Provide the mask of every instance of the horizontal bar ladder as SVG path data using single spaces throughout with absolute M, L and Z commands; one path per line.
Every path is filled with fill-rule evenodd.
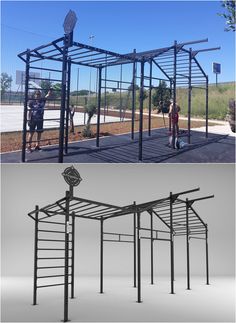
M 40 210 L 36 204 L 35 211 L 35 235 L 34 258 L 34 272 L 33 295 L 33 305 L 37 305 L 37 290 L 41 288 L 70 285 L 71 287 L 71 298 L 74 298 L 74 239 L 75 219 L 74 215 L 69 217 L 69 221 L 60 222 L 60 220 L 55 221 L 54 219 L 40 220 L 39 216 Z M 64 276 L 64 281 L 49 282 L 49 279 L 58 279 Z M 60 215 L 60 219 L 67 218 Z M 68 236 L 68 241 L 66 245 L 66 236 Z

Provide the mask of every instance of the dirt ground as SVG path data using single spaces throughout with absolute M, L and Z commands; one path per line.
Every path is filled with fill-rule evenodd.
M 20 150 L 22 146 L 22 131 L 17 131 L 15 132 L 7 132 L 1 134 L 1 152 L 7 152 L 11 151 Z M 121 122 L 102 124 L 100 126 L 100 135 L 105 136 L 118 134 L 127 133 L 131 131 L 131 122 L 126 120 L 125 122 Z M 59 132 L 57 128 L 57 130 L 45 130 L 42 136 L 42 146 L 54 144 L 58 143 Z M 75 133 L 69 133 L 69 142 L 87 139 L 83 137 L 82 132 L 85 126 L 75 126 Z M 160 128 L 164 127 L 164 123 L 162 118 L 152 117 L 152 128 Z M 205 121 L 194 121 L 190 124 L 192 128 L 200 127 L 205 125 Z M 179 124 L 180 128 L 185 129 L 187 128 L 187 121 L 183 120 L 179 120 Z M 148 120 L 145 115 L 143 125 L 143 129 L 146 130 L 148 129 Z M 135 131 L 138 131 L 139 127 L 139 123 L 138 116 L 136 116 L 135 125 Z M 94 138 L 96 135 L 96 125 L 91 125 L 91 128 L 94 134 Z M 167 128 L 168 126 L 168 119 L 166 116 L 165 121 Z M 34 140 L 37 138 L 34 136 Z

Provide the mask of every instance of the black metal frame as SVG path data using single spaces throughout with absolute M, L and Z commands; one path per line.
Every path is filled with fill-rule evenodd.
M 140 204 L 135 203 L 122 207 L 90 200 L 74 196 L 73 187 L 70 185 L 70 190 L 66 191 L 65 197 L 62 198 L 53 203 L 40 208 L 36 205 L 35 209 L 28 214 L 35 222 L 35 241 L 34 264 L 34 278 L 33 305 L 37 305 L 37 292 L 38 288 L 50 287 L 64 285 L 64 322 L 68 322 L 69 284 L 71 287 L 71 298 L 74 298 L 74 270 L 75 246 L 74 242 L 75 236 L 75 218 L 82 218 L 100 221 L 100 293 L 103 293 L 103 246 L 105 242 L 130 243 L 133 245 L 134 262 L 134 287 L 137 287 L 137 302 L 142 302 L 141 293 L 141 240 L 146 239 L 150 240 L 151 252 L 150 267 L 151 271 L 151 284 L 154 284 L 153 251 L 154 241 L 164 241 L 170 243 L 171 288 L 171 294 L 174 294 L 174 237 L 182 236 L 186 236 L 187 258 L 187 289 L 190 289 L 190 268 L 189 245 L 190 239 L 204 239 L 206 243 L 206 284 L 209 284 L 208 245 L 208 228 L 206 223 L 202 220 L 193 206 L 195 202 L 206 199 L 213 198 L 214 195 L 191 199 L 182 200 L 179 196 L 199 191 L 199 188 L 176 193 L 171 192 L 168 197 Z M 104 221 L 115 217 L 119 217 L 132 214 L 133 220 L 133 233 L 104 232 Z M 38 279 L 58 278 L 56 277 L 64 277 L 64 282 L 42 285 L 38 285 Z M 40 276 L 37 274 L 42 270 L 49 270 L 63 268 L 65 273 L 53 275 L 51 274 Z M 141 220 L 141 216 L 146 211 L 150 216 L 150 228 L 142 227 Z M 168 230 L 162 230 L 154 229 L 153 217 L 157 218 L 166 226 Z M 64 264 L 56 265 L 42 266 L 41 261 L 46 261 L 56 260 L 64 260 Z M 47 257 L 40 254 L 46 251 L 53 251 L 52 256 Z M 64 252 L 63 256 L 55 257 L 55 251 Z M 47 248 L 42 248 L 41 243 L 47 243 Z M 150 233 L 150 236 L 143 235 L 144 231 Z M 60 237 L 54 239 L 53 234 L 60 235 Z M 65 246 L 58 249 L 57 244 Z M 41 225 L 45 226 L 46 223 L 46 229 L 41 227 Z M 53 229 L 48 229 L 50 224 Z M 64 230 L 58 229 L 58 226 Z M 53 244 L 52 248 L 49 244 Z M 158 234 L 165 235 L 164 237 Z
M 131 64 L 132 70 L 132 79 L 131 83 L 120 80 L 108 80 L 117 83 L 120 91 L 128 89 L 123 87 L 123 83 L 133 85 L 132 98 L 131 139 L 134 139 L 135 101 L 135 85 L 136 79 L 140 79 L 139 118 L 139 146 L 138 159 L 142 162 L 143 114 L 143 96 L 144 88 L 149 88 L 149 94 L 148 135 L 151 136 L 151 92 L 154 80 L 163 80 L 163 78 L 153 77 L 154 67 L 165 76 L 165 81 L 169 82 L 175 109 L 176 103 L 176 90 L 177 86 L 188 86 L 188 141 L 190 144 L 191 130 L 191 93 L 193 88 L 198 88 L 206 90 L 206 139 L 208 136 L 208 78 L 195 56 L 200 52 L 219 49 L 221 47 L 199 50 L 185 49 L 184 46 L 209 41 L 206 39 L 181 43 L 174 42 L 173 46 L 138 53 L 134 50 L 132 53 L 124 54 L 117 53 L 73 41 L 73 35 L 71 34 L 60 38 L 34 49 L 23 52 L 18 55 L 26 64 L 25 92 L 23 130 L 22 158 L 22 162 L 25 162 L 25 150 L 27 142 L 26 136 L 27 132 L 27 116 L 29 95 L 30 85 L 29 87 L 30 76 L 29 74 L 30 70 L 35 68 L 39 70 L 56 71 L 61 73 L 61 81 L 62 87 L 60 105 L 61 107 L 59 137 L 59 149 L 58 162 L 63 162 L 63 157 L 68 151 L 68 123 L 70 92 L 70 69 L 73 64 L 97 69 L 99 73 L 98 88 L 98 96 L 97 129 L 96 144 L 98 148 L 100 144 L 99 140 L 101 105 L 101 93 L 102 89 L 107 89 L 107 68 L 113 66 L 127 64 Z M 42 68 L 32 65 L 32 64 L 43 60 L 52 61 L 62 64 L 61 69 L 57 70 L 49 68 Z M 149 63 L 150 67 L 149 75 L 145 77 L 144 70 L 145 63 Z M 137 76 L 137 64 L 141 65 L 140 76 Z M 172 135 L 175 139 L 175 126 L 173 123 Z M 105 75 L 103 79 L 102 75 L 102 71 L 105 67 Z M 146 86 L 144 80 L 150 81 Z

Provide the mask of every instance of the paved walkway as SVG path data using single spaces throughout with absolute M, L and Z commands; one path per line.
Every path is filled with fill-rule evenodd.
M 163 128 L 153 130 L 150 138 L 146 132 L 143 133 L 143 162 L 146 163 L 235 163 L 235 137 L 224 134 L 213 133 L 209 133 L 209 138 L 205 139 L 205 133 L 201 131 L 192 130 L 191 137 L 191 145 L 186 145 L 183 149 L 176 150 L 168 147 L 168 141 L 167 130 Z M 94 139 L 70 143 L 68 153 L 64 158 L 64 163 L 138 163 L 138 133 L 135 133 L 135 140 L 131 141 L 129 134 L 118 135 L 100 138 L 100 147 L 96 148 L 96 140 Z M 54 163 L 58 161 L 58 145 L 45 147 L 41 152 L 34 152 L 26 155 L 27 162 L 40 163 Z M 19 163 L 21 159 L 21 151 L 6 153 L 1 154 L 1 159 L 2 163 Z M 187 138 L 183 136 L 183 140 L 187 143 Z

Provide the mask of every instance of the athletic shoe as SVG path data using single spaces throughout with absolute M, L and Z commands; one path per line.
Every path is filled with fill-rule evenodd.
M 31 148 L 32 147 L 27 147 L 26 152 L 27 153 L 32 153 L 33 152 Z
M 41 151 L 42 150 L 40 146 L 35 146 L 35 151 Z

